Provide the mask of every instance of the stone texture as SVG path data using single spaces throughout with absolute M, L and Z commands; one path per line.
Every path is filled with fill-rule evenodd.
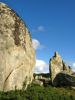
M 32 40 L 30 36 L 30 34 L 28 30 L 28 29 L 25 24 L 22 20 L 13 10 L 3 3 L 0 3 L 0 91 L 1 91 L 5 90 L 3 91 L 15 90 L 15 88 L 18 89 L 22 89 L 23 83 L 25 80 L 27 85 L 28 84 L 32 81 L 33 76 L 33 72 L 32 71 L 35 64 L 35 52 L 32 46 Z
M 40 85 L 40 86 L 44 85 L 42 86 L 46 86 L 51 83 L 50 74 L 48 73 L 40 73 L 38 74 L 34 73 L 33 77 L 34 75 L 34 78 L 33 83 L 36 84 Z
M 58 74 L 57 74 L 54 80 L 53 81 L 53 85 L 56 86 L 66 86 L 69 87 L 67 86 L 71 87 L 75 87 L 75 77 L 74 76 L 67 73 L 62 72 Z
M 50 75 L 53 85 L 56 85 L 57 81 L 56 83 L 56 76 L 60 73 L 64 73 L 65 75 L 65 73 L 69 75 L 73 74 L 72 73 L 71 67 L 66 64 L 62 59 L 60 55 L 59 56 L 58 52 L 55 52 L 54 56 L 50 59 L 49 67 L 50 71 Z M 55 81 L 54 82 L 54 80 L 55 80 Z M 63 81 L 63 80 L 62 79 L 62 81 Z
M 60 73 L 61 70 L 62 72 L 63 68 L 62 60 L 60 56 L 56 51 L 52 59 L 50 59 L 50 65 L 49 69 L 50 67 L 50 72 L 51 80 L 53 81 L 57 74 Z

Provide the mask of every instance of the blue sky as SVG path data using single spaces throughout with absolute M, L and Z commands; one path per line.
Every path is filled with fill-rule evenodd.
M 53 55 L 55 51 L 58 51 L 59 53 L 66 62 L 74 66 L 72 67 L 75 68 L 75 35 L 75 0 L 0 0 L 0 2 L 4 2 L 5 3 L 15 10 L 21 17 L 26 23 L 31 33 L 33 40 L 34 38 L 35 45 L 37 50 L 36 51 L 36 57 L 38 65 L 36 65 L 36 66 L 41 68 L 41 72 L 42 71 L 48 70 L 48 66 L 49 60 Z M 39 67 L 43 65 L 43 68 Z M 39 71 L 39 68 L 38 69 Z

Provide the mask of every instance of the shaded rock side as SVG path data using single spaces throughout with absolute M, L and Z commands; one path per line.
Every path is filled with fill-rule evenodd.
M 72 74 L 72 70 L 71 70 L 70 66 L 69 66 L 63 61 L 61 57 L 58 53 L 59 52 L 55 52 L 54 56 L 51 58 L 49 64 L 50 76 L 53 84 L 55 85 L 54 80 L 58 74 L 63 72 L 68 74 L 71 75 Z
M 72 75 L 70 75 L 66 73 L 62 72 L 62 73 L 57 74 L 54 80 L 53 81 L 54 86 L 69 86 L 72 87 L 70 86 L 75 87 L 75 77 Z
M 32 73 L 33 68 L 35 65 L 35 52 L 32 46 L 32 40 L 30 36 L 30 34 L 25 24 L 19 16 L 10 8 L 5 4 L 4 3 L 0 3 L 0 91 L 6 91 L 18 89 L 22 89 L 23 83 L 24 82 L 26 81 L 26 84 L 28 84 L 32 81 L 33 75 L 33 71 Z

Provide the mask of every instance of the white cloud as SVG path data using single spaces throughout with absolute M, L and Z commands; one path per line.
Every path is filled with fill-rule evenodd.
M 45 31 L 45 27 L 41 25 L 36 28 L 32 30 L 32 33 L 44 32 Z
M 39 48 L 40 44 L 40 42 L 38 40 L 34 39 L 32 39 L 32 43 L 33 47 L 35 50 Z
M 38 26 L 37 29 L 37 31 L 42 32 L 46 31 L 45 30 L 44 26 Z
M 35 67 L 34 72 L 37 73 L 48 73 L 49 72 L 49 68 L 48 64 L 44 61 L 42 60 L 38 60 L 37 58 Z
M 35 50 L 39 49 L 43 49 L 45 47 L 36 39 L 32 39 L 32 45 Z
M 72 69 L 75 73 L 75 63 L 73 63 L 72 65 Z

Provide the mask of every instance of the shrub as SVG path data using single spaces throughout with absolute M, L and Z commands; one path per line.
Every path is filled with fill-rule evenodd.
M 75 100 L 75 91 L 68 88 L 69 89 L 65 88 L 57 88 L 50 86 L 45 87 L 33 84 L 32 83 L 30 87 L 29 85 L 26 91 L 24 90 L 25 91 L 21 90 L 17 90 L 4 93 L 5 92 L 0 92 L 0 100 Z

